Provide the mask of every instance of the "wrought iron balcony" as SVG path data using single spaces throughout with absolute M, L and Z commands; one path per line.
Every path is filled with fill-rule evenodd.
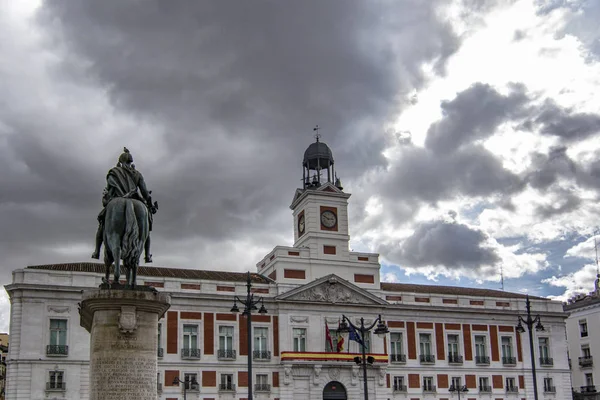
M 271 390 L 271 385 L 269 384 L 262 384 L 258 383 L 260 384 L 255 384 L 254 387 L 255 392 L 270 392 Z
M 65 391 L 66 389 L 66 382 L 47 382 L 46 385 L 46 390 L 53 391 Z
M 449 355 L 448 353 L 448 363 L 451 364 L 462 364 L 463 362 L 463 356 L 461 356 L 457 354 L 450 353 Z
M 182 348 L 181 351 L 181 357 L 185 359 L 200 359 L 200 349 L 196 348 Z
M 556 390 L 555 386 L 545 386 L 544 388 L 544 392 L 547 393 L 555 393 L 556 391 Z
M 436 392 L 436 386 L 434 385 L 424 385 L 423 387 L 423 391 L 426 392 Z
M 253 359 L 258 360 L 270 360 L 271 358 L 271 352 L 269 351 L 255 351 L 257 350 L 253 351 Z
M 234 350 L 227 350 L 219 349 L 217 353 L 218 360 L 219 359 L 223 360 L 227 359 L 232 360 L 236 358 L 236 351 Z
M 405 385 L 394 385 L 393 388 L 393 392 L 406 392 L 407 390 L 407 386 Z
M 492 387 L 490 386 L 479 386 L 479 391 L 484 393 L 488 393 L 492 392 Z
M 236 385 L 232 383 L 222 383 L 220 384 L 219 385 L 219 391 L 235 391 L 236 389 Z
M 200 389 L 200 385 L 197 383 L 193 383 L 189 381 L 185 381 L 183 386 L 184 386 L 186 391 L 193 392 L 198 392 Z
M 435 356 L 433 355 L 422 355 L 424 354 L 420 355 L 420 362 L 423 364 L 431 364 L 435 363 Z
M 509 393 L 518 393 L 518 387 L 516 386 L 509 386 L 507 387 L 506 388 L 506 392 Z
M 581 393 L 596 393 L 596 389 L 594 385 L 590 385 L 592 386 L 582 386 L 580 387 L 581 391 Z
M 157 350 L 157 356 L 158 358 L 162 358 L 164 355 L 164 349 L 159 347 Z
M 553 358 L 544 357 L 540 357 L 539 361 L 541 366 L 552 366 L 553 364 Z
M 503 365 L 516 365 L 516 357 L 502 357 L 502 361 Z
M 68 346 L 66 345 L 47 345 L 47 349 L 46 353 L 47 355 L 56 356 L 64 356 L 68 355 Z
M 390 362 L 395 363 L 406 363 L 406 355 L 404 354 L 390 354 Z
M 490 357 L 488 356 L 475 356 L 475 359 L 476 365 L 489 365 L 490 363 Z
M 579 365 L 582 367 L 588 367 L 593 366 L 593 357 L 591 356 L 586 356 L 582 357 L 579 357 Z

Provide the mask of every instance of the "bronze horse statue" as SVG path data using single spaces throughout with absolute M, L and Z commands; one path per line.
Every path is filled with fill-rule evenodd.
M 104 259 L 106 274 L 103 280 L 105 284 L 109 284 L 110 268 L 114 261 L 114 284 L 118 284 L 121 273 L 121 262 L 126 271 L 127 284 L 133 289 L 136 285 L 137 271 L 140 257 L 149 234 L 149 227 L 148 208 L 142 201 L 128 197 L 114 197 L 106 206 L 104 233 L 105 254 Z

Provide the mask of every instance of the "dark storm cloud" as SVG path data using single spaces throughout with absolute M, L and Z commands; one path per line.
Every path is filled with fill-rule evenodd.
M 502 95 L 489 85 L 480 82 L 461 92 L 452 100 L 442 102 L 440 106 L 444 117 L 439 121 L 431 125 L 427 132 L 426 147 L 438 154 L 453 152 L 464 144 L 470 143 L 476 140 L 485 139 L 493 135 L 501 123 L 518 117 L 524 113 L 523 107 L 529 100 L 525 93 L 526 89 L 521 85 L 515 85 L 513 91 L 507 96 Z
M 558 190 L 556 194 L 558 195 L 558 199 L 553 205 L 538 206 L 535 211 L 540 217 L 545 218 L 550 218 L 556 215 L 565 214 L 575 210 L 579 208 L 582 204 L 582 200 L 578 197 L 572 193 L 566 190 Z
M 402 266 L 413 267 L 442 266 L 452 269 L 477 269 L 496 264 L 501 260 L 497 252 L 486 243 L 489 238 L 482 232 L 460 223 L 443 221 L 433 221 L 419 224 L 413 234 L 396 247 L 387 246 L 386 250 L 380 249 L 390 259 Z
M 566 145 L 550 149 L 548 154 L 535 153 L 532 157 L 531 172 L 527 175 L 528 182 L 533 188 L 541 190 L 547 189 L 556 182 L 559 177 L 571 177 L 575 175 L 577 167 L 575 163 L 568 157 Z
M 600 115 L 588 113 L 578 113 L 561 107 L 551 100 L 547 100 L 540 109 L 539 114 L 532 122 L 539 127 L 539 132 L 543 134 L 557 136 L 567 141 L 581 140 L 600 132 Z
M 235 240 L 244 240 L 251 247 L 280 244 L 281 232 L 291 233 L 291 216 L 287 206 L 300 183 L 302 151 L 312 142 L 312 126 L 320 124 L 324 140 L 333 150 L 339 176 L 348 180 L 387 163 L 381 152 L 387 145 L 383 126 L 399 112 L 407 92 L 423 85 L 422 63 L 431 63 L 442 74 L 448 57 L 458 48 L 459 41 L 447 24 L 436 19 L 435 2 L 385 1 L 369 4 L 359 1 L 248 2 L 198 1 L 169 2 L 116 0 L 68 2 L 52 0 L 44 2 L 35 21 L 43 31 L 40 49 L 29 43 L 18 46 L 19 35 L 10 31 L 10 24 L 0 24 L 1 37 L 15 37 L 14 45 L 0 64 L 0 76 L 9 86 L 0 106 L 0 179 L 1 251 L 8 271 L 26 264 L 73 261 L 73 257 L 87 258 L 92 246 L 106 171 L 113 166 L 123 146 L 128 146 L 160 207 L 153 234 L 155 261 L 178 258 L 189 266 L 195 250 L 204 249 L 212 268 L 225 267 L 211 250 L 220 243 L 219 251 L 235 251 Z M 246 260 L 235 268 L 247 268 L 256 260 Z M 104 106 L 105 93 L 110 102 Z

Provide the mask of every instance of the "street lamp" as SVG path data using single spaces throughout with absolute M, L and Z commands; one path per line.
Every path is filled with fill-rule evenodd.
M 449 391 L 449 392 L 454 393 L 455 391 L 458 395 L 458 400 L 460 400 L 461 391 L 462 392 L 468 392 L 468 389 L 466 385 L 464 385 L 461 387 L 455 387 L 454 384 L 450 386 Z
M 234 304 L 230 311 L 235 314 L 240 311 L 237 305 L 238 302 L 245 306 L 242 316 L 246 315 L 247 321 L 247 342 L 248 364 L 248 400 L 253 400 L 252 391 L 252 356 L 251 315 L 252 311 L 258 309 L 258 313 L 266 315 L 267 311 L 264 305 L 263 298 L 258 296 L 255 298 L 253 293 L 251 293 L 251 276 L 249 271 L 247 274 L 247 295 L 245 300 L 240 298 L 237 296 L 234 297 Z M 260 302 L 261 305 L 260 310 L 256 307 Z
M 377 326 L 373 333 L 377 334 L 380 338 L 385 338 L 389 330 L 387 326 L 379 314 L 377 318 L 370 326 L 365 326 L 364 322 L 364 318 L 360 317 L 360 326 L 355 325 L 344 315 L 342 315 L 342 320 L 337 331 L 344 335 L 350 332 L 351 328 L 355 331 L 360 332 L 360 338 L 362 342 L 362 359 L 356 356 L 355 361 L 358 364 L 362 364 L 363 372 L 363 380 L 364 400 L 368 400 L 367 369 L 367 360 L 371 365 L 374 361 L 374 358 L 370 356 L 367 359 L 364 340 L 366 333 L 370 332 L 373 327 Z
M 535 357 L 534 353 L 533 332 L 533 327 L 535 323 L 535 331 L 543 331 L 545 330 L 541 322 L 539 314 L 532 318 L 531 313 L 531 305 L 528 294 L 526 297 L 526 309 L 527 315 L 526 319 L 525 319 L 518 315 L 518 324 L 516 329 L 518 333 L 524 333 L 525 329 L 522 324 L 523 323 L 528 327 L 530 347 L 531 361 L 533 381 L 534 395 L 534 399 L 538 400 L 537 381 L 536 376 Z
M 177 386 L 181 383 L 183 383 L 184 384 L 183 389 L 183 396 L 184 400 L 186 400 L 186 393 L 188 389 L 188 383 L 191 390 L 192 386 L 193 385 L 198 385 L 198 381 L 197 383 L 195 376 L 194 378 L 193 376 L 191 380 L 186 377 L 184 381 L 180 380 L 181 379 L 177 376 L 176 376 L 173 381 L 173 385 Z

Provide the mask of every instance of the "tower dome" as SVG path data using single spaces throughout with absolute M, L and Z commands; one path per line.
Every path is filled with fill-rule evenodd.
M 303 184 L 304 188 L 313 188 L 321 186 L 322 182 L 321 174 L 324 169 L 327 171 L 327 181 L 332 183 L 335 175 L 334 168 L 334 160 L 332 152 L 328 145 L 320 141 L 319 126 L 313 129 L 318 133 L 315 135 L 316 141 L 309 146 L 304 153 L 303 164 Z

